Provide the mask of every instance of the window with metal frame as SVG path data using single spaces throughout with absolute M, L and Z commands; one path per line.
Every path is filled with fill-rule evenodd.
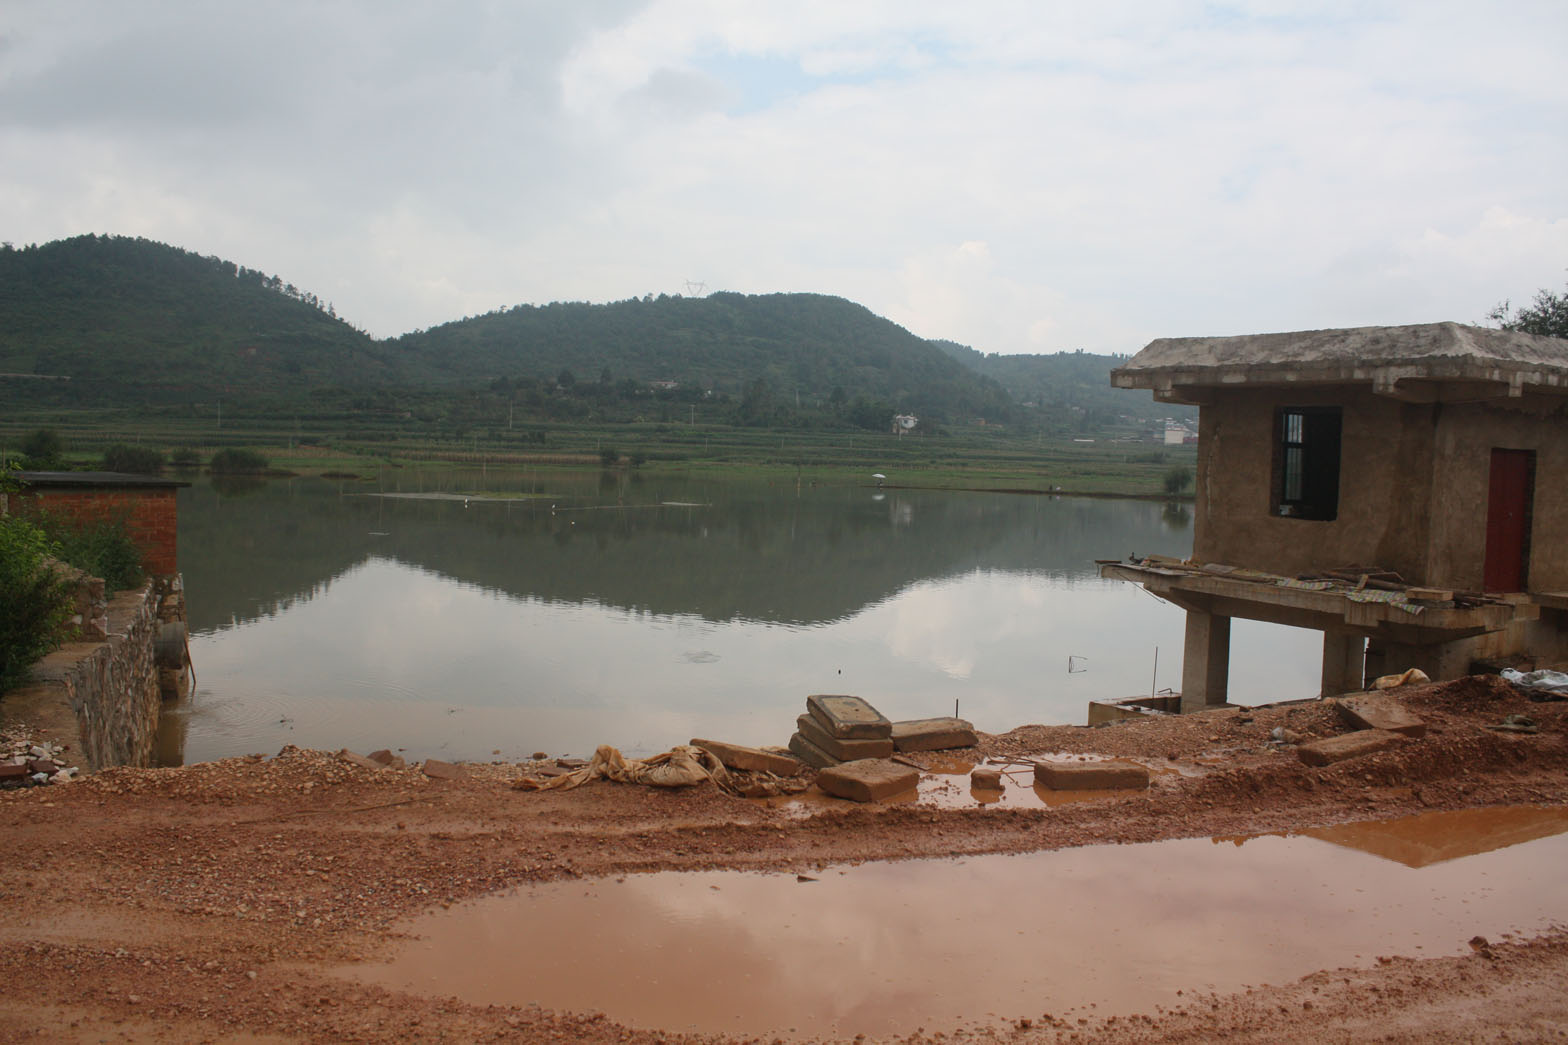
M 1285 517 L 1323 521 L 1336 520 L 1338 510 L 1342 412 L 1340 407 L 1285 407 L 1277 411 L 1274 495 L 1274 514 Z

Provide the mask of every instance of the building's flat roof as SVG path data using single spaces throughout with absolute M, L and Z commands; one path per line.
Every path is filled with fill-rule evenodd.
M 152 475 L 98 471 L 19 471 L 11 474 L 27 488 L 177 488 L 190 486 L 191 482 Z
M 1521 396 L 1525 391 L 1568 393 L 1568 340 L 1449 322 L 1392 327 L 1367 327 L 1215 337 L 1164 338 L 1153 341 L 1129 361 L 1111 372 L 1113 386 L 1154 389 L 1163 399 L 1182 401 L 1183 390 L 1252 385 L 1371 384 L 1378 393 L 1409 394 L 1419 385 L 1463 384 L 1473 394 L 1479 386 L 1493 386 L 1482 394 Z

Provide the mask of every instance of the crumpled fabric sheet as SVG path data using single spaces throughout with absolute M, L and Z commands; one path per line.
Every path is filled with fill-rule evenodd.
M 1400 674 L 1381 676 L 1374 681 L 1373 688 L 1379 690 L 1397 688 L 1405 685 L 1426 683 L 1431 680 L 1420 668 L 1411 668 Z
M 1516 686 L 1561 698 L 1568 698 L 1568 673 L 1542 669 L 1525 673 L 1512 669 L 1505 669 L 1500 672 L 1501 677 Z
M 540 783 L 524 778 L 513 786 L 526 790 L 572 789 L 591 780 L 600 779 L 659 787 L 681 787 L 694 786 L 710 780 L 723 790 L 734 794 L 736 788 L 728 771 L 716 756 L 703 749 L 688 745 L 679 745 L 666 752 L 644 760 L 626 759 L 614 746 L 600 745 L 587 767 Z

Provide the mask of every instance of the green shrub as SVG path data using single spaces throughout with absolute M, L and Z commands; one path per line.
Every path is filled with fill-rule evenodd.
M 1176 466 L 1167 471 L 1164 477 L 1163 484 L 1166 493 L 1172 495 L 1180 495 L 1192 485 L 1193 475 L 1190 468 L 1186 466 Z
M 114 444 L 106 449 L 103 456 L 103 466 L 106 471 L 140 474 L 158 474 L 162 470 L 164 459 L 161 452 L 149 447 L 143 447 L 126 444 Z
M 62 626 L 71 613 L 71 595 L 65 582 L 44 565 L 44 561 L 54 550 L 44 532 L 22 517 L 0 517 L 0 590 L 6 594 L 0 601 L 0 692 L 12 688 L 25 678 L 31 665 L 59 644 Z
M 23 469 L 45 471 L 63 468 L 63 442 L 58 432 L 52 429 L 38 429 L 28 435 L 20 446 L 23 457 L 22 463 Z
M 257 452 L 248 449 L 226 448 L 214 453 L 209 462 L 209 471 L 218 474 L 252 474 L 265 472 L 269 464 L 267 458 Z
M 202 462 L 200 455 L 195 449 L 188 447 L 180 447 L 173 451 L 170 459 L 173 466 L 178 469 L 192 469 L 200 466 Z
M 618 464 L 620 457 L 619 453 L 615 448 L 606 447 L 600 450 L 599 454 L 602 467 L 607 468 L 613 468 Z
M 56 557 L 105 581 L 106 594 L 134 587 L 142 582 L 143 576 L 141 551 L 129 537 L 126 518 L 120 517 L 84 522 L 49 513 L 38 513 L 33 518 L 55 548 Z

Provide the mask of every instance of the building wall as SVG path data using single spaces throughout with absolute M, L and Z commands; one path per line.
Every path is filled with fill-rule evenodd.
M 13 501 L 32 505 L 45 512 L 62 514 L 72 519 L 89 522 L 126 516 L 128 534 L 142 551 L 144 569 L 153 576 L 177 573 L 176 536 L 177 522 L 176 489 L 166 489 L 102 490 L 80 489 L 40 489 L 13 496 Z
M 1490 449 L 1501 447 L 1537 450 L 1529 587 L 1533 590 L 1568 590 L 1568 493 L 1554 477 L 1568 476 L 1568 408 L 1561 399 L 1539 397 L 1461 405 L 1410 404 L 1372 394 L 1370 389 L 1291 390 L 1254 388 L 1218 390 L 1200 412 L 1200 448 L 1194 546 L 1195 558 L 1289 574 L 1352 564 L 1378 566 L 1399 572 L 1409 583 L 1475 590 L 1482 586 Z M 1339 514 L 1332 522 L 1274 516 L 1275 411 L 1282 406 L 1342 406 Z
M 1486 516 L 1492 447 L 1536 451 L 1527 586 L 1530 591 L 1568 591 L 1568 401 L 1531 396 L 1507 407 L 1490 402 L 1444 407 L 1436 424 L 1435 514 L 1428 569 L 1436 585 L 1472 590 L 1481 588 L 1483 580 Z
M 1200 443 L 1194 553 L 1200 561 L 1219 562 L 1288 574 L 1354 564 L 1380 566 L 1397 571 L 1413 583 L 1425 583 L 1431 460 L 1431 407 L 1406 404 L 1356 390 L 1300 391 L 1251 388 L 1217 392 L 1214 402 L 1200 409 Z M 1275 516 L 1276 410 L 1284 406 L 1342 406 L 1340 489 L 1337 518 L 1330 521 Z

